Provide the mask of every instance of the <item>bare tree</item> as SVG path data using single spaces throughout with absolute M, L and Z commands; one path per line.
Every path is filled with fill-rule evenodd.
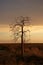
M 19 38 L 20 36 L 21 38 L 21 53 L 23 56 L 24 52 L 24 44 L 25 38 L 25 34 L 28 30 L 29 34 L 30 34 L 30 30 L 29 29 L 25 31 L 24 30 L 24 26 L 27 26 L 28 25 L 29 27 L 30 23 L 30 17 L 25 17 L 21 16 L 19 17 L 18 17 L 14 20 L 16 20 L 14 24 L 10 24 L 11 32 L 12 30 L 14 38 L 13 39 L 17 41 Z M 28 38 L 28 40 L 29 40 L 29 39 Z M 29 36 L 30 36 L 30 35 L 29 35 Z

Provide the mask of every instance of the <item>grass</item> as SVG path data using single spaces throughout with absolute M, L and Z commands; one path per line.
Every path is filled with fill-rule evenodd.
M 20 64 L 25 65 L 43 65 L 43 43 L 39 43 L 41 44 L 37 43 L 33 44 L 34 43 L 30 44 L 24 44 L 24 55 L 22 57 L 21 52 L 21 44 L 17 43 L 19 44 L 15 43 L 17 44 L 10 43 L 12 44 L 7 44 L 3 43 L 5 44 L 0 44 L 0 65 L 2 64 L 3 65 L 22 65 Z

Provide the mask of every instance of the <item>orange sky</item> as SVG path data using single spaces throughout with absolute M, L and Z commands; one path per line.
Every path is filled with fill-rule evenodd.
M 33 43 L 34 42 L 34 43 L 43 43 L 43 26 L 31 26 L 31 27 L 29 27 L 27 26 L 27 27 L 24 27 L 24 29 L 26 31 L 26 30 L 30 29 L 31 32 L 30 32 L 30 41 L 28 39 L 29 39 L 29 33 L 27 31 L 25 40 L 26 39 L 26 42 L 30 42 Z M 14 40 L 12 40 L 13 39 L 12 33 L 10 32 L 10 29 L 8 25 L 0 25 L 0 44 L 1 42 L 14 42 Z M 20 42 L 20 40 L 17 41 L 17 42 Z M 27 40 L 28 40 L 28 41 Z
M 32 27 L 29 29 L 31 30 L 30 37 L 30 41 L 27 42 L 33 42 L 31 43 L 35 42 L 39 42 L 37 43 L 41 42 L 39 43 L 43 42 L 43 0 L 0 0 L 0 42 L 11 42 L 12 40 L 11 34 L 13 33 L 9 32 L 9 29 L 10 31 L 8 24 L 15 23 L 15 18 L 18 17 L 23 16 L 27 16 L 31 18 L 30 20 L 31 22 Z M 29 36 L 28 31 L 26 35 L 27 35 L 27 36 L 26 40 Z M 28 27 L 27 27 L 23 30 L 27 30 Z M 18 42 L 21 40 L 17 41 Z

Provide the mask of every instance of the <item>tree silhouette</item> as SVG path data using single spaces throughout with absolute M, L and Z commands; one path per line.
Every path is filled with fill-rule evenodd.
M 30 23 L 30 17 L 25 17 L 22 16 L 18 17 L 14 20 L 16 20 L 14 24 L 10 24 L 11 32 L 12 30 L 13 34 L 14 38 L 13 38 L 16 42 L 19 38 L 20 36 L 21 38 L 21 53 L 23 56 L 24 52 L 24 46 L 25 38 L 24 40 L 25 36 L 25 33 L 28 31 L 29 33 L 30 34 L 30 30 L 25 31 L 24 30 L 24 26 L 27 26 L 28 25 L 29 27 Z M 15 28 L 16 28 L 16 29 L 15 30 Z M 29 39 L 28 38 L 28 40 L 29 40 Z M 30 35 L 29 35 L 29 36 L 30 36 Z

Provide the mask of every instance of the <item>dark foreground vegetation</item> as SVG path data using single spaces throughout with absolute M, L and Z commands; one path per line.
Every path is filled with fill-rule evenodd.
M 24 44 L 24 53 L 22 57 L 21 52 L 21 45 L 19 44 L 0 44 L 0 65 L 43 65 L 43 44 L 40 43 L 36 44 L 38 43 L 32 44 L 34 43 L 30 44 Z

